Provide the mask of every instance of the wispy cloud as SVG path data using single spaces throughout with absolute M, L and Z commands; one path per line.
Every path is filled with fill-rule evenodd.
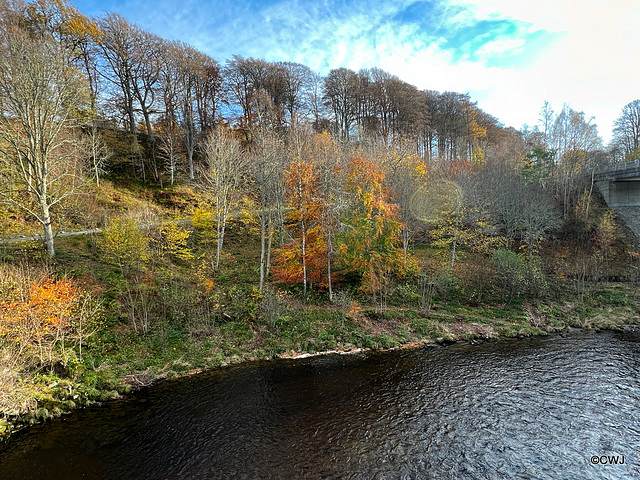
M 265 1 L 247 0 L 232 2 L 200 2 L 188 0 L 176 4 L 172 1 L 142 2 L 110 0 L 99 4 L 92 1 L 76 0 L 76 4 L 93 15 L 103 10 L 118 11 L 134 22 L 166 38 L 181 39 L 223 61 L 235 54 L 275 60 L 283 59 L 303 62 L 316 69 L 323 70 L 343 66 L 352 68 L 371 67 L 387 61 L 386 57 L 398 55 L 408 58 L 442 50 L 442 55 L 452 62 L 490 62 L 492 58 L 513 52 L 513 46 L 522 47 L 531 35 L 523 24 L 503 19 L 497 20 L 475 19 L 462 7 L 441 1 L 389 1 L 373 0 L 350 1 L 344 0 L 302 1 L 280 0 Z
M 526 69 L 519 70 L 512 65 L 501 66 L 506 78 L 498 83 L 504 86 L 500 96 L 485 92 L 486 108 L 507 113 L 501 116 L 517 118 L 517 110 L 508 106 L 521 105 L 531 123 L 535 123 L 538 114 L 532 109 L 547 99 L 559 109 L 565 101 L 590 116 L 594 115 L 604 138 L 609 139 L 613 122 L 624 105 L 640 96 L 637 80 L 640 76 L 640 65 L 630 59 L 637 57 L 640 52 L 640 4 L 634 0 L 613 0 L 606 2 L 595 0 L 584 0 L 578 3 L 570 0 L 540 0 L 536 2 L 516 2 L 509 0 L 452 0 L 458 6 L 465 7 L 478 19 L 508 18 L 529 23 L 533 32 L 553 32 L 552 36 L 546 35 L 532 38 L 534 50 L 527 58 Z M 515 85 L 506 83 L 506 79 L 517 82 Z M 535 42 L 542 42 L 543 48 L 536 46 Z
M 637 80 L 640 76 L 640 65 L 635 60 L 640 52 L 640 5 L 634 0 L 583 0 L 578 4 L 573 0 L 540 0 L 533 2 L 501 0 L 238 0 L 234 2 L 185 0 L 176 3 L 172 0 L 142 2 L 131 0 L 71 0 L 85 14 L 97 14 L 105 10 L 119 12 L 133 22 L 166 38 L 183 40 L 222 62 L 234 55 L 300 62 L 323 74 L 332 68 L 345 67 L 356 69 L 378 66 L 423 89 L 468 91 L 481 107 L 507 124 L 518 127 L 525 123 L 535 123 L 541 103 L 547 99 L 559 108 L 567 101 L 574 108 L 595 116 L 605 134 L 624 104 L 640 96 Z

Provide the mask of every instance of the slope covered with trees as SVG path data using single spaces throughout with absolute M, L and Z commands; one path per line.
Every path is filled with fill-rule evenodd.
M 180 372 L 241 358 L 337 348 L 388 347 L 411 341 L 451 340 L 541 334 L 572 326 L 620 327 L 638 316 L 637 298 L 626 293 L 638 283 L 638 255 L 594 190 L 593 171 L 610 162 L 635 158 L 638 149 L 637 100 L 622 109 L 611 148 L 606 151 L 591 119 L 565 105 L 557 115 L 545 102 L 537 126 L 519 131 L 504 127 L 463 93 L 421 90 L 378 68 L 356 72 L 341 67 L 321 76 L 302 64 L 236 57 L 222 64 L 188 45 L 154 36 L 115 13 L 89 20 L 63 0 L 0 1 L 0 226 L 3 236 L 40 233 L 45 243 L 2 244 L 0 270 L 0 412 L 5 416 L 35 419 L 71 408 L 71 391 L 82 391 L 82 401 L 99 398 L 124 381 L 140 382 L 159 371 Z M 103 231 L 88 237 L 54 238 L 57 231 L 100 227 Z

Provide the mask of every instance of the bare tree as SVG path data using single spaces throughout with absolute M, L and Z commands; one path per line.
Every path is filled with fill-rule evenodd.
M 317 72 L 311 72 L 310 75 L 308 89 L 306 93 L 306 101 L 308 109 L 308 113 L 312 122 L 314 128 L 316 132 L 322 132 L 323 130 L 327 130 L 328 122 L 326 115 L 326 108 L 323 101 L 323 79 Z
M 269 64 L 262 60 L 258 60 L 251 58 L 246 59 L 236 55 L 232 60 L 228 61 L 223 71 L 225 86 L 229 96 L 240 109 L 235 116 L 240 129 L 247 131 L 252 129 L 255 117 L 252 107 L 254 100 L 254 95 L 260 90 L 266 90 L 269 73 Z
M 257 214 L 260 221 L 261 237 L 260 278 L 260 293 L 264 288 L 264 281 L 269 274 L 270 266 L 272 241 L 275 228 L 282 216 L 283 200 L 283 189 L 281 180 L 286 160 L 284 141 L 271 129 L 259 128 L 253 137 L 251 170 L 253 183 L 259 206 Z
M 101 34 L 98 44 L 101 52 L 98 71 L 110 87 L 111 98 L 108 107 L 115 108 L 115 113 L 121 115 L 121 119 L 129 133 L 130 155 L 138 163 L 143 180 L 146 180 L 146 168 L 142 151 L 136 131 L 136 79 L 139 74 L 135 72 L 140 69 L 140 57 L 136 44 L 138 36 L 142 34 L 141 28 L 128 22 L 125 18 L 114 12 L 97 21 Z
M 99 124 L 98 119 L 94 117 L 83 127 L 85 134 L 83 139 L 89 156 L 88 160 L 91 162 L 89 166 L 98 188 L 100 185 L 100 178 L 105 172 L 105 166 L 109 159 L 113 156 L 113 152 L 107 143 L 103 138 Z
M 195 177 L 194 155 L 198 143 L 203 136 L 216 125 L 216 117 L 219 105 L 223 101 L 222 82 L 219 66 L 214 59 L 182 42 L 169 43 L 165 52 L 163 65 L 162 86 L 165 107 L 164 122 L 180 125 L 189 168 L 189 179 L 193 181 Z
M 75 130 L 79 124 L 78 114 L 90 104 L 90 93 L 86 80 L 80 72 L 69 65 L 68 59 L 61 45 L 49 36 L 36 38 L 5 20 L 0 31 L 0 102 L 3 111 L 0 117 L 0 145 L 4 159 L 14 167 L 10 170 L 24 187 L 25 196 L 17 192 L 1 190 L 2 196 L 27 211 L 42 225 L 47 252 L 51 258 L 55 255 L 51 208 L 76 191 L 80 183 L 77 169 L 78 151 L 80 147 Z
M 602 149 L 602 141 L 598 134 L 596 125 L 593 121 L 593 117 L 587 120 L 584 113 L 575 111 L 565 104 L 554 122 L 551 134 L 552 146 L 556 152 L 559 163 L 555 170 L 556 180 L 556 187 L 564 205 L 563 214 L 567 218 L 576 193 L 580 190 L 577 185 L 577 181 L 588 166 L 589 154 L 596 150 Z
M 346 194 L 344 190 L 344 156 L 336 143 L 326 131 L 312 137 L 311 151 L 318 174 L 318 201 L 320 208 L 320 221 L 326 243 L 327 263 L 327 285 L 330 302 L 334 300 L 333 287 L 333 260 L 336 256 L 335 241 L 335 236 L 338 229 L 338 218 L 346 206 Z
M 165 47 L 165 42 L 157 36 L 145 31 L 133 27 L 133 41 L 135 46 L 134 50 L 132 75 L 133 77 L 133 92 L 143 117 L 148 137 L 153 141 L 154 136 L 151 124 L 151 115 L 157 112 L 157 107 L 155 106 L 156 92 L 159 88 L 161 73 L 161 54 Z
M 125 117 L 126 126 L 130 134 L 135 134 L 136 122 L 134 108 L 134 100 L 133 73 L 135 58 L 134 26 L 129 23 L 124 17 L 114 13 L 110 13 L 104 18 L 99 20 L 98 25 L 102 33 L 99 44 L 102 54 L 101 58 L 106 63 L 98 70 L 104 78 L 117 89 L 119 98 L 121 103 L 120 108 Z
M 155 158 L 154 143 L 155 139 L 152 127 L 152 115 L 158 112 L 156 98 L 156 92 L 160 89 L 162 54 L 165 45 L 162 39 L 129 22 L 118 14 L 110 13 L 98 23 L 103 32 L 97 43 L 101 48 L 103 58 L 106 62 L 105 67 L 100 70 L 104 77 L 115 87 L 121 100 L 121 109 L 125 116 L 129 132 L 132 136 L 136 136 L 136 114 L 141 112 L 151 148 L 150 166 L 155 179 L 159 180 L 159 171 Z M 137 138 L 132 139 L 132 146 L 140 162 L 143 179 L 145 178 L 144 156 L 140 153 Z
M 529 262 L 531 261 L 534 249 L 537 243 L 543 239 L 545 234 L 555 226 L 557 222 L 557 218 L 554 206 L 550 198 L 542 193 L 539 187 L 535 186 L 529 186 L 523 192 L 520 205 L 520 231 L 523 239 L 527 245 Z
M 471 177 L 470 182 L 473 186 L 475 196 L 474 204 L 488 211 L 494 223 L 499 229 L 500 233 L 507 239 L 507 248 L 512 248 L 519 235 L 521 224 L 523 193 L 525 189 L 525 182 L 518 172 L 517 167 L 504 160 L 494 160 L 489 163 L 475 175 Z
M 383 137 L 388 145 L 399 140 L 401 136 L 415 135 L 424 121 L 425 107 L 425 93 L 418 91 L 415 87 L 380 69 L 375 68 L 361 73 L 360 75 L 365 73 L 369 76 L 368 93 L 360 92 L 364 97 L 364 101 L 370 102 L 370 106 L 361 110 L 367 111 L 367 118 L 358 120 L 370 133 L 379 134 Z
M 217 243 L 216 258 L 214 269 L 218 270 L 223 245 L 226 226 L 231 214 L 232 209 L 240 197 L 242 185 L 248 165 L 247 155 L 243 152 L 241 144 L 235 133 L 222 127 L 218 128 L 209 133 L 203 146 L 204 162 L 201 175 L 204 188 L 211 193 L 215 201 L 216 219 L 216 239 Z
M 184 156 L 184 149 L 180 138 L 180 134 L 179 130 L 174 123 L 169 122 L 165 122 L 159 130 L 159 156 L 165 163 L 164 167 L 165 171 L 169 170 L 170 181 L 170 185 L 173 186 L 179 165 Z
M 302 112 L 310 110 L 310 96 L 313 86 L 313 72 L 307 67 L 298 63 L 284 62 L 279 64 L 283 68 L 284 90 L 283 106 L 288 113 L 289 123 L 291 127 L 295 126 L 298 120 L 298 116 Z
M 217 120 L 218 110 L 221 103 L 225 101 L 225 97 L 222 84 L 222 76 L 220 66 L 216 60 L 202 53 L 200 55 L 200 71 L 199 80 L 196 84 L 195 95 L 201 132 L 206 132 L 215 127 Z
M 539 115 L 540 126 L 541 126 L 544 141 L 547 145 L 550 140 L 550 135 L 553 123 L 554 115 L 553 109 L 548 101 L 545 101 L 542 106 Z
M 614 137 L 624 148 L 626 154 L 636 151 L 640 146 L 640 98 L 627 104 L 623 109 L 620 115 L 616 120 L 614 124 Z
M 350 135 L 351 130 L 357 117 L 357 110 L 354 100 L 358 86 L 358 75 L 351 70 L 343 68 L 338 68 L 330 71 L 324 81 L 323 98 L 326 106 L 330 108 L 333 113 L 334 120 L 336 128 L 342 140 L 348 140 Z
M 195 87 L 198 81 L 198 52 L 194 49 L 182 43 L 179 51 L 178 68 L 178 77 L 179 91 L 178 89 L 180 124 L 182 128 L 185 147 L 187 152 L 187 156 L 189 168 L 189 179 L 193 181 L 195 178 L 194 155 L 197 141 L 198 133 L 195 120 L 196 113 L 195 100 Z

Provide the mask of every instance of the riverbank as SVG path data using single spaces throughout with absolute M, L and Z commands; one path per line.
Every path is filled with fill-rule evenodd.
M 633 478 L 639 466 L 636 454 L 640 441 L 634 408 L 640 400 L 640 379 L 635 365 L 640 352 L 639 336 L 571 330 L 566 334 L 524 339 L 495 341 L 472 347 L 466 345 L 294 360 L 262 361 L 207 372 L 197 376 L 161 382 L 123 402 L 115 402 L 18 434 L 0 450 L 0 469 L 5 477 L 25 480 L 85 478 L 196 478 L 203 477 L 234 478 L 241 474 L 253 478 L 314 478 L 345 477 L 370 478 L 373 472 L 395 478 L 410 474 L 446 478 L 510 478 L 523 470 L 540 478 L 556 478 L 557 471 L 570 472 L 571 478 L 593 479 L 612 478 Z M 624 465 L 589 465 L 591 455 L 624 458 Z
M 124 334 L 111 344 L 101 343 L 102 352 L 90 352 L 93 361 L 102 360 L 92 369 L 85 369 L 74 377 L 51 371 L 27 377 L 3 376 L 3 397 L 13 397 L 14 404 L 20 402 L 24 410 L 4 411 L 0 424 L 0 436 L 5 439 L 21 428 L 125 395 L 136 389 L 146 387 L 162 379 L 196 374 L 208 369 L 255 360 L 304 357 L 336 353 L 345 354 L 402 348 L 416 348 L 427 345 L 448 345 L 460 342 L 475 343 L 553 334 L 574 328 L 596 330 L 618 330 L 638 328 L 640 305 L 631 285 L 621 284 L 604 284 L 585 302 L 547 300 L 500 307 L 485 305 L 479 307 L 438 305 L 426 314 L 404 307 L 390 307 L 382 314 L 352 305 L 348 308 L 299 306 L 284 313 L 274 323 L 264 322 L 230 321 L 211 326 L 206 338 L 202 333 L 178 338 L 159 333 L 144 335 Z

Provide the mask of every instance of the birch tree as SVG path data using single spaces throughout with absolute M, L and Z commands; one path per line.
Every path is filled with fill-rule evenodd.
M 38 221 L 43 229 L 43 236 L 49 258 L 55 256 L 51 208 L 76 191 L 81 183 L 77 168 L 81 145 L 75 135 L 80 119 L 80 114 L 90 103 L 90 92 L 85 78 L 78 70 L 71 66 L 62 46 L 50 37 L 40 36 L 35 38 L 5 19 L 0 29 L 0 151 L 3 161 L 12 166 L 6 171 L 23 185 L 24 191 L 14 192 L 7 189 L 0 190 L 2 197 L 24 209 Z
M 326 271 L 329 300 L 333 302 L 333 279 L 332 266 L 333 260 L 336 255 L 334 238 L 338 227 L 338 219 L 342 210 L 346 207 L 346 199 L 343 191 L 344 175 L 342 164 L 342 154 L 336 143 L 326 131 L 314 136 L 312 140 L 312 150 L 318 173 L 318 198 L 320 206 L 320 218 L 321 226 L 324 231 L 323 237 L 326 244 Z
M 281 138 L 271 130 L 260 128 L 253 137 L 252 178 L 258 203 L 257 215 L 260 221 L 261 239 L 260 274 L 259 291 L 263 292 L 265 278 L 269 275 L 272 243 L 274 228 L 282 217 L 283 201 L 283 187 L 281 181 L 285 165 L 284 145 Z
M 288 211 L 286 217 L 287 222 L 283 230 L 289 238 L 288 242 L 284 244 L 278 253 L 275 277 L 278 281 L 289 283 L 303 282 L 303 295 L 305 299 L 310 281 L 310 271 L 318 271 L 310 265 L 310 259 L 318 260 L 317 251 L 310 254 L 309 249 L 310 245 L 317 246 L 318 228 L 317 181 L 317 172 L 314 166 L 309 160 L 309 137 L 300 131 L 292 131 L 289 140 L 289 146 L 290 164 L 283 174 L 284 196 Z
M 324 245 L 318 239 L 321 234 L 318 220 L 317 187 L 317 173 L 313 165 L 299 155 L 284 172 L 285 198 L 288 209 L 286 231 L 290 239 L 278 252 L 277 266 L 274 270 L 276 280 L 287 283 L 295 283 L 302 282 L 304 298 L 306 298 L 312 274 L 324 270 L 317 267 L 315 260 L 324 259 L 323 252 L 318 253 L 316 247 Z
M 619 116 L 614 123 L 614 139 L 620 143 L 624 148 L 626 154 L 637 151 L 640 147 L 640 99 L 637 99 L 624 106 Z
M 587 120 L 584 113 L 575 111 L 565 104 L 563 109 L 554 121 L 552 132 L 553 147 L 557 153 L 559 162 L 555 172 L 558 192 L 561 196 L 563 205 L 563 216 L 566 218 L 575 199 L 575 194 L 580 191 L 577 185 L 578 181 L 588 166 L 589 153 L 602 148 L 602 141 L 598 134 L 596 125 L 593 121 L 593 117 Z
M 202 177 L 203 187 L 211 193 L 215 202 L 216 244 L 216 257 L 214 269 L 218 271 L 226 227 L 234 206 L 240 198 L 242 185 L 245 178 L 245 174 L 249 166 L 247 158 L 238 139 L 233 132 L 223 127 L 219 127 L 209 133 L 203 147 L 204 163 L 202 170 Z

